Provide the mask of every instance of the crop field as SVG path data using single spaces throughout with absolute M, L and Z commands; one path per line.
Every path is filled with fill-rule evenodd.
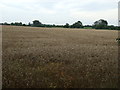
M 118 31 L 110 30 L 105 30 L 83 29 L 78 29 L 56 28 L 43 28 L 39 27 L 7 26 L 2 26 L 2 76 L 3 81 L 2 83 L 3 88 L 117 88 L 118 84 L 118 44 L 116 40 L 118 36 Z

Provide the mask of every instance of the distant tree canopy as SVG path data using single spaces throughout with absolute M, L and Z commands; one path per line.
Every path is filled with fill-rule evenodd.
M 29 21 L 28 26 L 31 26 L 31 23 Z
M 12 23 L 9 25 L 21 26 L 23 26 L 22 22 L 14 22 L 16 23 Z
M 105 20 L 101 19 L 97 21 L 95 21 L 93 25 L 84 25 L 84 27 L 81 21 L 78 21 L 74 23 L 71 25 L 70 26 L 67 22 L 65 25 L 58 25 L 52 24 L 54 25 L 48 24 L 43 24 L 38 20 L 34 20 L 32 24 L 30 22 L 27 24 L 23 24 L 22 22 L 18 22 L 12 23 L 14 22 L 10 23 L 4 22 L 5 23 L 0 23 L 0 25 L 8 25 L 21 26 L 25 26 L 40 27 L 49 27 L 47 28 L 56 27 L 64 28 L 62 27 L 67 28 L 77 28 L 92 29 L 101 29 L 116 30 L 120 30 L 120 26 L 108 25 L 108 22 Z
M 112 30 L 120 30 L 120 26 L 116 26 L 110 25 L 112 26 L 107 26 L 107 28 L 105 29 Z
M 6 21 L 4 24 L 5 25 L 9 25 Z
M 70 26 L 67 22 L 65 26 L 64 24 L 64 28 L 69 28 Z
M 98 29 L 106 29 L 108 24 L 109 23 L 105 20 L 101 19 L 95 22 L 94 23 L 93 28 Z
M 81 21 L 77 21 L 79 22 L 75 22 L 72 26 L 71 24 L 71 28 L 83 28 L 83 25 Z
M 33 26 L 38 27 L 39 27 L 43 24 L 40 22 L 39 21 L 39 20 L 34 20 L 33 22 Z

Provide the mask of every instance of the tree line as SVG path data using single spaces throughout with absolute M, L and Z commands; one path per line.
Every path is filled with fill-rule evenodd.
M 3 23 L 0 23 L 2 25 L 8 25 L 21 26 L 25 26 L 40 27 L 55 27 L 70 28 L 78 28 L 93 29 L 103 29 L 116 30 L 120 30 L 120 26 L 108 25 L 108 22 L 105 20 L 101 19 L 97 21 L 95 21 L 93 25 L 83 25 L 81 21 L 78 21 L 74 23 L 71 25 L 68 23 L 67 23 L 64 25 L 58 25 L 52 24 L 54 25 L 47 24 L 43 24 L 38 20 L 34 20 L 32 24 L 31 23 L 25 24 L 24 24 L 21 22 L 17 22 L 8 24 L 7 22 Z

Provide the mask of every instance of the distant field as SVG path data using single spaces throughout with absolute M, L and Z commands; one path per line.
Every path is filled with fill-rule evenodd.
M 3 88 L 20 88 L 18 87 L 24 88 L 28 88 L 26 87 L 33 88 L 117 88 L 118 80 L 118 70 L 117 72 L 118 64 L 118 45 L 116 39 L 118 36 L 118 31 L 99 30 L 79 29 L 75 29 L 53 28 L 45 28 L 29 27 L 7 26 L 3 26 L 2 35 L 4 36 L 2 37 L 3 43 L 2 41 L 3 57 L 2 61 L 3 63 Z

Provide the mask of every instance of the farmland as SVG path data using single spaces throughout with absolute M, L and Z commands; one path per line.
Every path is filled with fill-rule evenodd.
M 116 41 L 116 39 L 118 36 L 118 31 L 110 30 L 97 30 L 83 29 L 49 28 L 34 27 L 12 26 L 3 26 L 2 29 L 2 58 L 3 88 L 58 88 L 115 88 L 117 87 L 118 79 L 118 68 L 118 45 Z

